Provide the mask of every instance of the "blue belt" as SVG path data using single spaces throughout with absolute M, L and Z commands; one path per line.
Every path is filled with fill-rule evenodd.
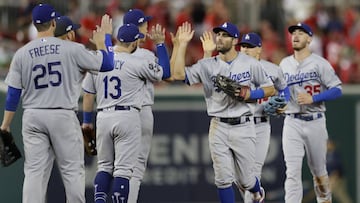
M 114 111 L 129 110 L 132 108 L 136 109 L 136 110 L 140 111 L 140 109 L 136 107 L 130 106 L 123 106 L 115 105 L 115 106 L 104 108 L 97 109 L 97 111 L 109 111 L 113 110 Z
M 266 117 L 254 117 L 254 123 L 256 124 L 266 122 L 268 121 L 268 118 Z
M 294 118 L 295 118 L 306 121 L 310 121 L 318 119 L 323 117 L 323 114 L 322 113 L 306 114 L 294 113 L 296 114 L 286 114 L 288 115 Z
M 242 117 L 226 118 L 217 118 L 221 121 L 220 122 L 226 123 L 230 125 L 236 125 L 243 124 L 250 121 L 250 117 L 248 116 L 240 116 Z

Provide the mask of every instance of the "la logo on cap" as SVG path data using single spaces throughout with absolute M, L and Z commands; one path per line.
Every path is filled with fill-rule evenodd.
M 143 23 L 145 19 L 143 17 L 138 20 L 139 23 Z
M 68 31 L 72 30 L 72 25 L 68 25 L 70 26 L 67 26 L 66 31 Z
M 297 26 L 302 26 L 302 24 L 300 23 L 298 23 Z
M 228 27 L 227 23 L 226 22 L 221 26 L 225 28 Z
M 245 39 L 247 40 L 251 39 L 250 38 L 249 34 L 246 34 Z

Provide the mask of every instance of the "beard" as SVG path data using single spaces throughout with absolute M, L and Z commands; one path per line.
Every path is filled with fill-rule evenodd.
M 217 44 L 216 47 L 216 49 L 219 53 L 224 54 L 230 51 L 232 47 L 232 45 L 220 44 L 222 45 Z

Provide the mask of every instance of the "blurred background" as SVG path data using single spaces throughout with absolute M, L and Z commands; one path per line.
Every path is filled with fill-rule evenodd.
M 172 51 L 170 32 L 176 32 L 177 27 L 186 21 L 190 21 L 195 29 L 195 36 L 187 49 L 186 64 L 191 65 L 201 58 L 203 54 L 199 37 L 203 32 L 228 21 L 236 24 L 241 33 L 253 31 L 260 33 L 263 40 L 263 58 L 278 64 L 282 58 L 292 53 L 290 38 L 286 28 L 290 25 L 299 22 L 305 22 L 313 28 L 314 35 L 311 47 L 314 52 L 324 57 L 330 62 L 343 83 L 344 96 L 337 100 L 327 103 L 327 121 L 330 140 L 328 158 L 328 169 L 334 183 L 334 203 L 360 202 L 360 178 L 358 172 L 360 168 L 360 126 L 360 31 L 360 0 L 182 0 L 31 0 L 0 0 L 0 102 L 2 114 L 5 101 L 6 87 L 3 82 L 13 55 L 17 49 L 36 37 L 36 31 L 31 22 L 31 10 L 37 3 L 50 3 L 62 14 L 70 17 L 73 21 L 82 25 L 77 34 L 77 41 L 91 49 L 95 47 L 88 40 L 103 14 L 108 13 L 113 19 L 115 37 L 117 28 L 121 26 L 124 13 L 131 8 L 140 8 L 148 15 L 153 16 L 150 26 L 158 23 L 165 27 L 167 36 L 166 41 L 167 49 L 170 56 Z M 155 123 L 153 145 L 149 160 L 149 164 L 140 193 L 139 202 L 144 203 L 203 203 L 218 202 L 216 189 L 214 185 L 212 166 L 208 148 L 207 136 L 209 121 L 207 115 L 201 86 L 188 87 L 180 83 L 159 83 L 156 87 L 156 92 L 154 109 Z M 263 173 L 262 183 L 267 191 L 267 202 L 282 203 L 284 196 L 283 186 L 285 171 L 281 148 L 281 140 L 282 118 L 273 118 L 271 144 Z M 21 202 L 23 173 L 23 160 L 8 168 L 0 168 L 0 202 Z M 56 169 L 49 184 L 49 202 L 64 202 L 64 189 Z M 92 203 L 92 183 L 96 170 L 96 157 L 86 157 L 87 201 Z M 304 160 L 303 174 L 304 202 L 315 202 L 311 176 Z M 21 108 L 19 108 L 11 129 L 16 136 L 16 142 L 21 146 Z M 154 51 L 154 44 L 147 40 L 142 46 Z M 237 192 L 237 201 L 242 202 Z

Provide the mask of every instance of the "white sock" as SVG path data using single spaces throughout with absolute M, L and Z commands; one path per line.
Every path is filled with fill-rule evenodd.
M 129 190 L 128 203 L 137 203 L 138 196 L 141 182 L 139 180 L 132 178 L 131 178 L 129 182 L 129 186 L 130 188 Z

